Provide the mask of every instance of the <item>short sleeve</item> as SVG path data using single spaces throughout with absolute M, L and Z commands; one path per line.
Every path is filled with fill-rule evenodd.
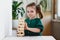
M 42 32 L 43 31 L 43 27 L 42 23 L 40 19 L 36 19 L 36 28 L 38 28 L 42 31 L 39 32 Z

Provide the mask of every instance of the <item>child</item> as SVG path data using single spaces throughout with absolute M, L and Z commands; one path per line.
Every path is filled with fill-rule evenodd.
M 35 6 L 37 5 L 34 3 L 30 3 L 32 4 L 27 5 L 26 9 L 28 18 L 26 19 L 25 20 L 26 24 L 25 25 L 25 29 L 24 33 L 25 31 L 25 36 L 37 36 L 41 35 L 41 33 L 43 30 L 43 26 L 40 19 L 44 18 L 43 17 L 43 15 L 42 14 L 39 6 Z M 40 18 L 37 18 L 36 16 L 38 12 L 40 16 Z

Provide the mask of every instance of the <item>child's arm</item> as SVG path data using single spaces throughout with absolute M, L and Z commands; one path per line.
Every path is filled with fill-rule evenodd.
M 36 28 L 28 28 L 29 31 L 36 32 L 36 33 L 40 32 L 40 29 Z
M 25 30 L 27 30 L 38 33 L 39 31 L 40 33 L 40 29 L 36 28 L 30 28 L 26 25 L 28 24 L 25 25 Z

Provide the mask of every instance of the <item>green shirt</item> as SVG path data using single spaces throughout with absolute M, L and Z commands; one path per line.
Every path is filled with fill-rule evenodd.
M 25 31 L 25 36 L 37 36 L 41 35 L 41 33 L 43 30 L 43 26 L 41 22 L 40 18 L 31 19 L 27 18 L 26 20 L 25 18 L 25 22 L 26 22 L 28 27 L 31 28 L 39 28 L 41 31 L 37 33 L 29 31 L 30 30 L 25 30 L 24 33 Z

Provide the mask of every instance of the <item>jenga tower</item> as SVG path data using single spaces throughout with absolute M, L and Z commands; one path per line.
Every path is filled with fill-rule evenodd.
M 24 36 L 24 18 L 20 18 L 19 21 L 17 31 L 17 36 L 20 37 Z

